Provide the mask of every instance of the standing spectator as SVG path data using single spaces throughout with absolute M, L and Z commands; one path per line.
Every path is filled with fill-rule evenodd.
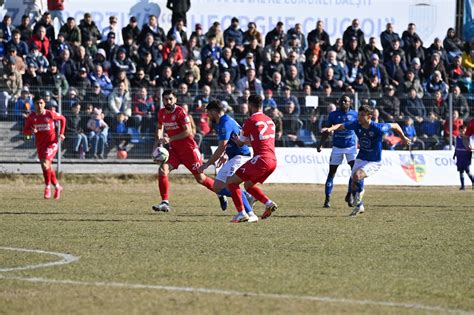
M 319 43 L 319 45 L 324 52 L 325 52 L 331 47 L 329 34 L 324 30 L 324 23 L 322 20 L 318 20 L 316 24 L 316 28 L 308 33 L 307 38 L 308 45 Z
M 398 33 L 394 32 L 394 28 L 392 23 L 387 23 L 386 26 L 386 30 L 381 33 L 380 36 L 381 44 L 384 51 L 389 49 L 393 40 L 397 40 L 400 41 L 401 39 Z
M 224 32 L 224 42 L 227 43 L 230 38 L 234 38 L 237 47 L 241 52 L 243 49 L 243 45 L 244 41 L 243 36 L 244 34 L 239 25 L 239 21 L 238 18 L 234 17 L 231 20 L 231 24 Z
M 354 19 L 352 22 L 351 26 L 350 26 L 344 31 L 343 36 L 343 44 L 346 51 L 349 47 L 349 43 L 352 38 L 355 37 L 357 41 L 358 45 L 356 46 L 360 47 L 364 47 L 366 45 L 364 32 L 360 29 L 360 22 L 358 19 Z
M 138 42 L 139 37 L 140 33 L 140 30 L 138 26 L 137 19 L 135 16 L 131 16 L 129 22 L 126 26 L 122 28 L 122 37 L 124 40 L 128 37 L 134 38 L 133 39 L 133 43 L 136 45 Z
M 183 19 L 178 19 L 171 29 L 167 32 L 167 37 L 174 36 L 175 39 L 177 44 L 183 46 L 187 45 L 188 40 L 185 25 Z
M 95 45 L 101 38 L 101 34 L 95 22 L 93 21 L 92 16 L 90 13 L 86 12 L 84 15 L 84 18 L 80 21 L 79 28 L 81 32 L 82 40 L 83 41 L 85 41 L 85 37 L 91 40 Z
M 186 14 L 189 10 L 191 7 L 191 1 L 189 0 L 167 0 L 167 2 L 166 7 L 170 10 L 172 11 L 172 17 L 171 21 L 172 25 L 175 25 L 178 20 L 182 20 L 184 22 L 184 26 L 187 26 L 187 18 Z
M 48 41 L 52 41 L 56 39 L 55 30 L 50 12 L 45 12 L 40 20 L 35 25 L 33 29 L 33 37 L 35 33 L 36 34 L 41 27 L 44 27 L 45 31 L 45 36 L 50 40 Z
M 278 21 L 274 29 L 273 29 L 269 32 L 266 34 L 265 39 L 264 46 L 267 46 L 271 44 L 275 39 L 276 36 L 281 44 L 286 42 L 286 35 L 284 30 L 284 26 L 283 22 L 279 21 Z
M 21 40 L 28 43 L 33 33 L 33 30 L 30 24 L 30 17 L 27 15 L 23 15 L 21 19 L 21 23 L 15 28 L 20 32 L 21 36 Z
M 166 38 L 164 30 L 159 26 L 157 17 L 154 15 L 150 15 L 148 19 L 148 23 L 144 24 L 142 28 L 141 32 L 138 38 L 138 44 L 140 44 L 144 41 L 147 34 L 151 34 L 154 38 L 154 42 L 159 45 L 160 51 L 161 49 L 161 45 L 165 42 Z
M 57 17 L 60 27 L 64 25 L 65 24 L 64 15 L 63 17 L 64 11 L 64 0 L 47 0 L 47 5 L 48 11 L 51 15 L 52 23 L 54 23 L 54 19 L 56 19 Z
M 247 27 L 248 29 L 244 32 L 243 37 L 243 41 L 244 45 L 250 43 L 254 38 L 257 42 L 257 45 L 262 48 L 263 44 L 262 34 L 257 30 L 257 26 L 255 22 L 249 22 Z
M 416 25 L 413 23 L 409 23 L 407 29 L 402 34 L 402 39 L 403 43 L 402 48 L 403 46 L 406 50 L 407 49 L 412 46 L 415 40 L 419 39 L 422 47 L 423 45 L 423 44 L 420 37 L 419 36 L 416 32 Z
M 215 21 L 209 29 L 205 36 L 208 40 L 211 37 L 215 37 L 216 41 L 216 45 L 217 45 L 221 48 L 223 48 L 225 45 L 222 29 L 221 31 L 221 24 L 217 21 Z
M 65 41 L 71 44 L 75 47 L 77 47 L 81 45 L 82 41 L 81 31 L 77 25 L 75 20 L 72 16 L 67 18 L 67 23 L 60 28 L 60 33 L 64 34 Z

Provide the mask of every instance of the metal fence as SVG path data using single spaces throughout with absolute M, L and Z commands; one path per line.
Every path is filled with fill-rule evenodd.
M 0 98 L 0 161 L 6 162 L 11 161 L 26 162 L 36 160 L 34 138 L 24 137 L 21 132 L 25 116 L 34 109 L 34 99 L 40 95 L 46 98 L 47 107 L 62 114 L 67 118 L 66 139 L 62 145 L 58 159 L 77 162 L 110 161 L 127 158 L 129 160 L 149 160 L 153 146 L 158 110 L 162 106 L 161 95 L 162 89 L 157 88 L 145 89 L 130 89 L 123 94 L 118 88 L 108 91 L 93 87 L 83 89 L 73 88 L 63 91 L 56 87 L 42 87 L 34 89 L 17 91 L 13 96 L 3 91 Z M 355 104 L 369 104 L 377 110 L 375 117 L 378 121 L 397 122 L 402 126 L 412 125 L 417 138 L 411 149 L 440 149 L 449 148 L 453 143 L 453 135 L 457 136 L 458 128 L 461 120 L 467 123 L 470 118 L 474 116 L 474 95 L 457 95 L 451 94 L 437 98 L 425 95 L 420 99 L 402 95 L 395 97 L 388 91 L 369 94 L 361 93 L 352 94 Z M 325 95 L 321 93 L 309 95 L 302 93 L 273 92 L 271 96 L 265 91 L 264 111 L 275 121 L 277 130 L 276 146 L 287 146 L 314 147 L 321 137 L 320 130 L 327 123 L 328 113 L 336 108 L 340 93 Z M 191 93 L 178 88 L 178 103 L 184 105 L 193 119 L 195 130 L 195 138 L 206 158 L 211 154 L 210 146 L 217 145 L 217 138 L 205 110 L 205 106 L 209 99 L 216 98 L 226 103 L 227 112 L 241 124 L 248 116 L 247 94 L 218 91 L 207 95 L 204 89 L 196 89 Z M 384 143 L 385 149 L 402 150 L 408 149 L 400 144 L 396 136 L 388 134 Z M 102 118 L 105 124 L 99 125 L 97 118 Z M 322 146 L 331 146 L 330 140 Z

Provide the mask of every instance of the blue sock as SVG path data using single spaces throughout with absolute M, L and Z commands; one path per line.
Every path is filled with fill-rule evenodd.
M 364 188 L 364 181 L 363 179 L 361 180 L 360 181 L 356 183 L 357 189 L 358 192 L 362 192 Z
M 352 187 L 351 189 L 352 183 L 352 177 L 350 177 L 348 185 L 348 191 L 349 193 L 352 192 Z
M 241 194 L 244 207 L 246 213 L 250 213 L 254 211 L 253 210 L 247 198 L 246 193 L 243 189 Z
M 227 188 L 224 188 L 220 190 L 218 194 L 219 194 L 223 196 L 231 197 L 232 196 L 230 192 Z
M 333 179 L 335 178 L 328 175 L 325 185 L 325 194 L 327 195 L 331 195 L 333 187 Z
M 461 184 L 461 188 L 464 188 L 465 187 L 464 178 L 463 172 L 460 172 L 460 178 Z

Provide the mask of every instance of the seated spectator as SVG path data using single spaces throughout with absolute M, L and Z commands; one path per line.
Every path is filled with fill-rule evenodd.
M 300 105 L 297 97 L 293 95 L 293 91 L 289 87 L 285 87 L 283 95 L 279 97 L 275 97 L 278 107 L 281 112 L 285 112 L 286 105 L 291 102 L 293 103 L 293 107 L 292 114 L 298 117 L 301 113 L 301 107 Z
M 392 23 L 388 23 L 387 22 L 385 31 L 383 31 L 380 35 L 381 44 L 383 49 L 384 50 L 388 50 L 391 46 L 392 40 L 396 40 L 400 41 L 401 39 L 398 33 L 394 32 L 394 27 Z
M 431 149 L 435 149 L 439 147 L 440 143 L 441 131 L 441 126 L 442 128 L 441 122 L 434 112 L 429 112 L 429 113 L 425 120 L 421 123 L 420 130 L 421 137 L 425 143 L 426 147 Z
M 334 74 L 334 69 L 330 67 L 328 67 L 324 70 L 322 79 L 323 85 L 328 84 L 331 86 L 333 92 L 343 92 L 345 87 L 344 84 L 343 80 L 337 80 Z
M 452 134 L 454 138 L 459 136 L 460 134 L 460 127 L 464 124 L 463 120 L 459 117 L 459 112 L 456 110 L 453 111 L 452 120 Z M 447 143 L 449 140 L 450 130 L 449 123 L 449 119 L 450 118 L 446 119 L 443 126 L 444 136 Z
M 238 103 L 238 102 L 236 98 L 233 93 L 234 88 L 232 84 L 228 83 L 229 84 L 226 84 L 222 93 L 218 98 L 223 102 L 225 101 L 232 109 L 233 110 L 237 107 Z
M 197 65 L 201 63 L 201 51 L 198 38 L 195 36 L 191 36 L 187 43 L 187 44 L 182 47 L 183 59 L 187 60 L 191 58 L 195 59 Z
M 101 34 L 95 22 L 94 20 L 93 22 L 92 15 L 89 13 L 87 11 L 84 15 L 82 20 L 80 20 L 79 26 L 78 26 L 81 32 L 83 42 L 85 36 L 89 37 L 94 42 L 96 42 L 101 39 Z
M 73 46 L 78 47 L 82 42 L 81 31 L 78 27 L 74 18 L 72 17 L 68 17 L 67 20 L 66 24 L 65 24 L 60 28 L 59 32 L 65 35 L 65 41 L 71 43 Z
M 175 35 L 168 35 L 166 41 L 163 46 L 162 50 L 163 60 L 169 62 L 169 57 L 172 55 L 174 58 L 175 63 L 179 66 L 181 66 L 184 62 L 181 46 L 180 44 L 177 44 Z
M 73 105 L 77 104 L 78 102 L 79 104 L 81 103 L 81 99 L 79 95 L 78 96 L 78 92 L 74 87 L 70 87 L 66 97 L 64 98 L 63 103 L 63 110 L 66 112 L 70 112 Z
M 267 116 L 271 118 L 275 125 L 275 145 L 278 147 L 284 146 L 283 131 L 283 113 L 280 112 L 277 107 L 264 107 L 264 112 Z
M 449 28 L 447 32 L 447 34 L 443 42 L 443 45 L 447 53 L 447 58 L 449 63 L 453 61 L 455 57 L 460 57 L 462 53 L 463 43 L 461 39 L 456 35 L 456 30 L 455 32 L 454 28 Z
M 292 91 L 297 92 L 301 91 L 303 82 L 300 80 L 298 71 L 296 66 L 293 65 L 289 67 L 285 80 L 285 85 L 291 89 Z
M 255 69 L 251 68 L 249 68 L 248 70 L 247 68 L 246 76 L 242 77 L 237 83 L 236 86 L 236 90 L 241 93 L 246 89 L 249 89 L 252 94 L 264 95 L 263 94 L 263 89 L 261 81 L 256 77 L 256 73 Z
M 235 83 L 240 77 L 239 69 L 239 65 L 237 61 L 232 55 L 232 51 L 227 47 L 225 47 L 222 51 L 222 55 L 219 61 L 219 72 L 222 73 L 226 72 L 230 74 L 230 77 L 231 81 Z M 253 53 L 251 56 L 252 56 L 253 59 Z
M 129 91 L 125 87 L 125 83 L 120 82 L 117 87 L 113 89 L 113 90 L 108 97 L 108 101 L 110 113 L 115 116 L 120 113 L 124 113 L 126 115 L 127 119 L 131 117 L 132 112 L 131 111 L 131 99 Z M 135 125 L 131 127 L 136 127 Z
M 199 81 L 201 76 L 201 72 L 199 67 L 196 63 L 196 58 L 192 56 L 185 60 L 187 61 L 180 67 L 179 72 L 179 76 L 180 78 L 184 78 L 186 74 L 186 73 L 191 72 L 193 75 L 195 81 L 197 82 Z
M 38 47 L 39 51 L 47 58 L 49 57 L 50 47 L 50 41 L 46 35 L 46 28 L 42 27 L 39 27 L 36 33 L 31 37 L 30 42 L 30 47 L 34 44 Z M 54 28 L 53 31 L 54 33 Z
M 457 110 L 459 114 L 459 118 L 463 120 L 463 121 L 467 121 L 470 116 L 470 112 L 466 97 L 465 96 L 461 94 L 461 90 L 459 86 L 454 86 L 452 91 L 453 95 L 453 110 Z
M 168 66 L 164 66 L 161 72 L 161 75 L 156 78 L 155 77 L 157 87 L 165 89 L 174 89 L 178 83 L 173 76 L 172 68 Z
M 415 147 L 415 146 L 423 150 L 424 150 L 425 146 L 424 142 L 421 140 L 417 138 L 416 130 L 414 126 L 414 122 L 412 118 L 410 117 L 405 117 L 404 122 L 402 129 L 405 135 L 410 139 L 412 143 L 411 142 L 410 146 Z
M 30 93 L 29 88 L 25 86 L 22 88 L 20 97 L 15 102 L 13 111 L 13 115 L 18 124 L 18 127 L 21 131 L 23 128 L 24 122 L 30 113 L 35 111 L 34 107 L 34 103 Z
M 53 94 L 49 90 L 45 90 L 47 91 L 44 91 L 44 100 L 46 104 L 45 107 L 47 109 L 51 108 L 55 109 L 58 108 L 58 104 L 55 98 L 53 98 Z
M 407 66 L 410 65 L 415 62 L 419 64 L 420 65 L 425 64 L 426 61 L 425 52 L 424 48 L 423 48 L 421 39 L 417 38 L 415 38 L 410 47 L 405 47 L 406 52 Z
M 186 72 L 184 76 L 184 80 L 181 81 L 181 83 L 186 85 L 187 87 L 187 93 L 188 91 L 190 95 L 194 97 L 195 95 L 196 97 L 199 92 L 199 85 L 196 80 L 194 75 L 193 72 L 189 71 L 187 72 Z
M 127 57 L 125 48 L 120 48 L 118 49 L 117 54 L 113 59 L 112 64 L 112 75 L 113 77 L 117 76 L 117 75 L 119 71 L 125 71 L 126 75 L 130 78 L 135 74 L 136 70 L 136 66 L 134 62 L 128 57 Z
M 188 90 L 188 85 L 184 82 L 179 85 L 176 97 L 177 97 L 177 103 L 182 106 L 186 104 L 188 106 L 193 104 L 194 97 L 193 96 Z
M 464 50 L 462 54 L 462 66 L 466 69 L 473 71 L 474 71 L 474 38 L 470 38 L 469 45 Z
M 243 34 L 243 40 L 244 44 L 250 42 L 254 39 L 256 40 L 258 45 L 262 47 L 263 43 L 262 34 L 258 31 L 257 26 L 255 22 L 249 22 L 247 26 L 247 30 Z
M 91 84 L 89 80 L 88 75 L 86 68 L 83 67 L 79 69 L 79 70 L 75 77 L 75 79 L 71 82 L 73 83 L 73 87 L 77 89 L 78 95 L 83 99 L 86 95 L 91 86 Z
M 386 63 L 386 69 L 389 76 L 389 80 L 390 84 L 394 86 L 396 88 L 403 82 L 407 69 L 405 63 L 403 63 L 401 57 L 398 53 L 394 53 L 392 56 L 390 61 Z
M 93 107 L 101 109 L 103 114 L 106 116 L 106 120 L 107 122 L 111 122 L 111 120 L 108 120 L 107 117 L 110 117 L 109 112 L 108 100 L 106 96 L 102 93 L 100 85 L 98 82 L 93 82 L 91 88 L 86 94 L 86 95 L 85 99 L 83 103 L 87 105 L 92 103 Z
M 157 64 L 152 60 L 152 56 L 150 52 L 145 52 L 140 60 L 139 60 L 137 68 L 140 68 L 144 70 L 145 76 L 152 86 L 156 85 L 155 77 L 158 77 L 159 73 L 159 68 Z
M 218 44 L 217 46 L 217 41 L 216 36 L 212 35 L 208 37 L 208 39 L 207 44 L 202 48 L 201 53 L 201 59 L 203 63 L 204 63 L 207 58 L 211 58 L 212 62 L 217 64 L 219 60 L 221 57 L 221 48 Z
M 163 56 L 160 47 L 163 45 L 158 45 L 154 40 L 152 34 L 147 34 L 145 39 L 140 45 L 138 49 L 138 53 L 141 59 L 145 58 L 145 53 L 149 53 L 153 62 L 154 63 L 158 66 L 162 65 L 163 60 Z
M 382 52 L 378 49 L 376 45 L 376 41 L 375 37 L 370 37 L 369 42 L 365 47 L 363 47 L 364 58 L 367 64 L 368 63 L 371 61 L 371 58 L 374 54 L 378 56 L 379 59 L 382 58 Z
M 359 63 L 363 66 L 365 65 L 365 61 L 362 49 L 358 46 L 358 42 L 356 37 L 352 37 L 349 41 L 349 45 L 346 49 L 346 64 L 353 63 L 355 59 L 359 60 Z
M 132 111 L 133 119 L 135 120 L 134 125 L 140 128 L 140 132 L 143 134 L 148 133 L 154 133 L 154 121 L 156 121 L 156 115 L 154 103 L 153 98 L 149 96 L 146 88 L 143 87 L 138 89 L 137 93 L 133 96 L 132 101 Z
M 295 114 L 295 106 L 294 102 L 290 101 L 285 105 L 283 123 L 283 134 L 285 146 L 293 147 L 295 146 L 304 147 L 304 143 L 298 139 L 298 135 L 303 123 L 298 119 L 298 115 Z
M 218 91 L 219 89 L 216 78 L 214 77 L 212 72 L 209 72 L 204 74 L 198 84 L 199 88 L 201 88 L 201 90 L 204 86 L 208 86 L 210 87 L 212 91 Z
M 89 80 L 91 81 L 91 85 L 94 85 L 94 83 L 98 83 L 101 89 L 101 93 L 105 96 L 109 95 L 113 87 L 111 80 L 109 78 L 103 71 L 102 65 L 98 64 L 97 63 L 94 67 L 94 71 L 89 74 Z
M 286 70 L 284 65 L 282 61 L 281 60 L 281 56 L 279 52 L 275 52 L 271 57 L 271 61 L 266 63 L 263 69 L 262 80 L 263 80 L 263 84 L 268 86 L 272 80 L 274 72 L 278 72 L 281 76 L 281 77 L 285 77 L 286 75 Z
M 66 78 L 63 74 L 58 71 L 58 66 L 55 61 L 51 61 L 49 67 L 49 71 L 44 74 L 42 80 L 44 85 L 47 86 L 52 87 L 52 93 L 54 97 L 58 98 L 58 92 L 61 91 L 62 96 L 65 97 L 69 89 L 69 84 Z
M 375 54 L 371 55 L 371 59 L 363 69 L 362 71 L 367 80 L 375 76 L 377 77 L 377 82 L 384 86 L 385 85 L 389 84 L 389 77 L 384 65 L 380 64 L 379 60 L 379 56 Z
M 12 38 L 8 45 L 15 48 L 16 51 L 18 56 L 24 59 L 29 52 L 28 46 L 26 42 L 22 40 L 21 39 L 21 34 L 19 30 L 16 29 L 12 31 Z
M 402 111 L 405 117 L 406 116 L 412 118 L 417 124 L 421 124 L 426 116 L 426 110 L 422 100 L 417 96 L 416 91 L 415 89 L 411 89 L 409 92 L 409 96 L 406 100 L 405 105 Z
M 159 26 L 158 19 L 155 15 L 149 15 L 147 23 L 143 25 L 142 29 L 139 36 L 138 37 L 137 44 L 141 44 L 150 33 L 152 36 L 153 41 L 157 43 L 158 45 L 162 45 L 165 42 L 166 38 L 164 30 Z M 160 49 L 161 51 L 161 46 Z
M 92 60 L 95 69 L 96 64 L 97 65 L 101 65 L 104 73 L 107 75 L 108 75 L 111 70 L 111 65 L 110 61 L 106 59 L 106 53 L 104 49 L 100 48 L 101 49 L 97 49 L 97 51 L 94 56 L 96 57 Z
M 319 56 L 315 54 L 311 54 L 307 59 L 303 67 L 304 69 L 304 81 L 305 83 L 314 84 L 314 82 L 322 76 L 322 72 L 320 63 L 318 57 Z
M 244 122 L 249 116 L 249 112 L 248 103 L 246 102 L 239 102 L 238 110 L 236 111 L 235 112 L 235 120 L 242 126 Z
M 37 69 L 36 65 L 32 63 L 33 64 L 29 64 L 26 72 L 23 76 L 22 78 L 23 82 L 23 85 L 29 87 L 32 94 L 38 94 L 43 85 L 41 76 L 37 73 Z
M 364 81 L 364 77 L 362 73 L 359 73 L 356 77 L 354 81 L 354 82 L 351 83 L 351 85 L 355 92 L 358 93 L 360 99 L 361 98 L 368 98 L 370 94 L 369 89 L 367 85 Z
M 263 50 L 263 63 L 270 62 L 273 54 L 277 52 L 280 54 L 282 61 L 284 61 L 287 59 L 287 55 L 279 36 L 277 35 L 278 36 L 273 36 L 270 43 L 266 45 L 265 46 Z
M 218 67 L 211 57 L 207 57 L 203 62 L 200 67 L 200 70 L 201 78 L 206 76 L 209 73 L 211 73 L 213 78 L 218 78 L 219 74 L 219 69 Z
M 103 119 L 102 115 L 103 115 L 100 109 L 95 108 L 90 118 L 87 123 L 87 127 L 89 131 L 89 140 L 91 144 L 92 153 L 94 159 L 104 159 L 105 147 L 107 145 L 107 141 L 108 129 L 109 127 Z
M 433 42 L 428 49 L 426 49 L 427 58 L 430 58 L 432 54 L 436 53 L 440 56 L 442 65 L 445 65 L 449 63 L 447 53 L 443 46 L 442 45 L 442 41 L 438 38 L 436 37 Z M 442 78 L 446 80 L 446 76 Z
M 331 51 L 334 52 L 334 60 L 342 67 L 345 65 L 346 61 L 346 51 L 343 45 L 343 42 L 341 38 L 337 38 L 334 45 L 328 49 L 327 53 L 327 57 L 330 58 Z
M 442 91 L 436 91 L 434 94 L 433 98 L 427 99 L 426 100 L 427 105 L 428 103 L 427 110 L 428 112 L 432 112 L 436 115 L 437 119 L 439 119 L 443 120 L 447 118 L 448 108 L 447 102 L 443 99 L 441 92 Z
M 44 73 L 48 70 L 49 64 L 49 62 L 46 57 L 43 56 L 36 45 L 37 44 L 33 44 L 31 47 L 30 53 L 26 56 L 26 62 L 28 65 L 33 64 L 35 65 L 39 73 Z
M 369 79 L 368 87 L 370 95 L 373 98 L 380 98 L 382 95 L 382 86 L 378 76 L 376 74 L 375 76 L 371 76 Z
M 202 143 L 202 138 L 203 138 L 202 134 L 198 133 L 197 134 L 197 130 L 195 122 L 193 116 L 189 114 L 189 105 L 185 103 L 181 105 L 184 111 L 191 119 L 190 118 L 191 133 L 198 147 L 200 147 Z
M 394 123 L 399 122 L 402 118 L 400 111 L 400 100 L 395 95 L 395 89 L 393 85 L 389 85 L 384 88 L 385 92 L 381 100 L 379 109 L 381 118 L 386 122 Z
M 421 84 L 419 79 L 415 76 L 415 74 L 413 70 L 409 69 L 406 73 L 404 80 L 402 82 L 398 87 L 398 94 L 402 97 L 407 97 L 411 88 L 415 89 L 418 97 L 423 99 L 424 93 L 423 88 Z
M 222 48 L 226 45 L 225 44 L 223 36 L 223 33 L 221 28 L 221 24 L 217 21 L 215 21 L 209 29 L 205 36 L 208 40 L 212 37 L 216 38 L 215 39 L 216 45 L 217 45 L 221 48 Z M 205 45 L 201 46 L 204 47 L 205 47 Z
M 429 60 L 425 63 L 422 70 L 423 80 L 427 81 L 431 80 L 435 72 L 435 71 L 439 71 L 442 80 L 446 80 L 447 76 L 445 68 L 441 59 L 441 55 L 435 52 L 431 56 Z
M 273 94 L 272 90 L 268 89 L 264 91 L 264 99 L 262 103 L 263 110 L 266 111 L 270 109 L 268 108 L 277 108 L 277 104 L 273 98 Z
M 185 25 L 184 19 L 180 19 L 182 18 L 176 20 L 173 27 L 168 31 L 167 36 L 173 36 L 176 40 L 176 44 L 183 46 L 187 44 L 188 40 Z
M 75 154 L 75 157 L 79 157 L 80 159 L 84 159 L 89 150 L 89 145 L 88 138 L 85 133 L 86 126 L 87 122 L 85 118 L 80 114 L 81 107 L 80 103 L 75 103 L 71 108 L 70 114 L 66 115 L 66 128 L 65 132 L 66 138 L 70 144 L 69 149 L 72 149 Z
M 448 66 L 447 70 L 448 78 L 448 82 L 450 86 L 457 85 L 461 88 L 462 91 L 467 92 L 468 88 L 465 83 L 464 79 L 466 75 L 465 72 L 466 72 L 464 68 L 461 64 L 462 60 L 461 56 L 457 56 L 453 58 L 452 63 Z
M 442 75 L 440 71 L 436 70 L 431 78 L 425 83 L 424 87 L 425 95 L 428 96 L 433 96 L 435 91 L 440 91 L 442 95 L 444 100 L 448 100 L 447 99 L 449 95 L 449 88 L 447 84 L 442 80 Z
M 113 141 L 113 145 L 116 146 L 117 150 L 126 150 L 126 146 L 127 146 L 131 139 L 131 134 L 128 133 L 128 130 L 126 122 L 127 122 L 127 118 L 125 114 L 121 113 L 118 113 L 114 121 L 111 128 L 111 133 Z

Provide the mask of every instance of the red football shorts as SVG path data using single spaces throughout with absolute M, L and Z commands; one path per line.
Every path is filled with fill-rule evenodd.
M 237 170 L 235 174 L 240 178 L 245 181 L 251 181 L 254 183 L 262 183 L 273 173 L 276 168 L 277 164 L 276 160 L 272 158 L 266 158 L 258 155 L 255 156 L 244 164 Z
M 56 143 L 52 143 L 47 146 L 38 148 L 37 149 L 38 158 L 41 160 L 45 160 L 52 161 L 56 155 L 58 151 L 58 144 Z
M 167 163 L 173 167 L 173 169 L 177 169 L 181 163 L 194 175 L 199 175 L 198 169 L 202 164 L 202 156 L 200 151 L 198 147 L 192 148 L 186 147 L 183 149 L 178 149 L 174 148 L 169 151 L 170 155 Z

